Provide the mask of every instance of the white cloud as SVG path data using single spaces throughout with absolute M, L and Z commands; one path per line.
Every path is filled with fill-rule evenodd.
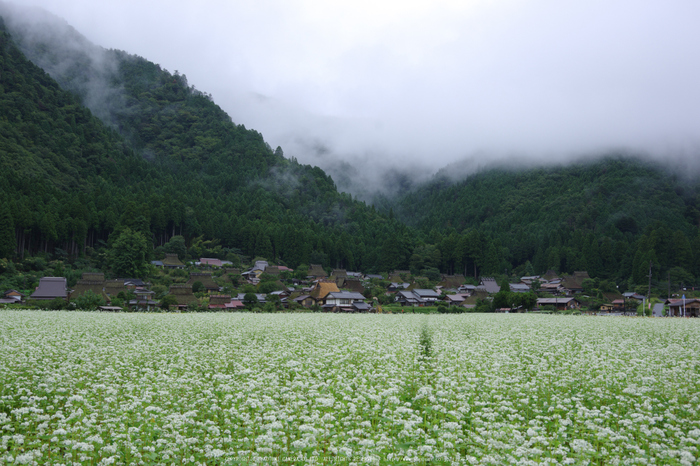
M 552 157 L 622 147 L 665 154 L 684 151 L 695 157 L 700 139 L 700 62 L 700 29 L 696 26 L 700 4 L 693 0 L 646 1 L 638 0 L 567 2 L 549 0 L 459 1 L 298 0 L 235 1 L 25 0 L 61 16 L 96 44 L 134 53 L 188 76 L 189 82 L 212 96 L 237 122 L 261 131 L 272 146 L 282 145 L 286 154 L 305 162 L 323 164 L 308 147 L 321 143 L 339 157 L 365 159 L 380 166 L 397 166 L 406 160 L 435 169 L 469 154 L 484 153 L 493 156 L 517 153 Z

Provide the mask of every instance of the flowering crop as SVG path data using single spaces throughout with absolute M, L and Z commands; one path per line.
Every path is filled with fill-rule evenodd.
M 641 319 L 511 315 L 146 314 L 62 313 L 30 311 L 0 313 L 0 464 L 359 464 L 695 464 L 699 458 L 700 420 L 697 389 L 700 381 L 700 322 L 689 319 Z

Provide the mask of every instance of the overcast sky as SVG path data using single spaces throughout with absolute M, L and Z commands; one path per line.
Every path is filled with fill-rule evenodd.
M 614 148 L 644 150 L 663 155 L 700 155 L 700 3 L 696 0 L 534 0 L 464 1 L 301 0 L 21 0 L 22 4 L 40 6 L 64 19 L 94 43 L 140 55 L 171 71 L 177 70 L 200 90 L 211 93 L 214 99 L 237 122 L 259 131 L 272 146 L 282 145 L 286 155 L 316 165 L 313 154 L 326 152 L 350 160 L 368 160 L 386 165 L 412 163 L 436 169 L 467 156 L 497 157 L 514 154 L 557 159 Z

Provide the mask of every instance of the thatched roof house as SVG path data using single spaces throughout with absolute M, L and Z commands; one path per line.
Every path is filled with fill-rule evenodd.
M 104 283 L 104 291 L 107 296 L 111 298 L 117 297 L 120 292 L 127 292 L 127 288 L 125 284 L 124 279 L 115 279 L 111 280 L 106 280 Z
M 193 284 L 197 282 L 201 282 L 205 288 L 209 291 L 215 291 L 219 290 L 219 286 L 213 279 L 211 273 L 191 273 L 189 281 L 186 283 L 191 288 Z
M 326 278 L 327 274 L 323 268 L 320 264 L 311 264 L 308 272 L 308 276 L 312 276 L 318 278 Z
M 194 295 L 192 291 L 192 287 L 188 285 L 171 285 L 169 288 L 169 294 L 172 294 L 177 300 L 179 307 L 183 307 L 192 302 L 197 302 L 197 299 Z
M 108 297 L 104 290 L 105 282 L 104 273 L 83 273 L 81 279 L 77 281 L 74 289 L 70 294 L 70 299 L 74 299 L 85 294 L 88 290 L 92 291 L 95 295 L 102 296 L 106 301 Z
M 173 253 L 166 253 L 164 258 L 162 262 L 164 267 L 173 268 L 184 268 L 185 266 L 179 259 L 177 254 Z
M 314 299 L 316 303 L 323 303 L 328 294 L 334 292 L 338 292 L 340 291 L 335 282 L 331 281 L 318 281 L 309 296 Z

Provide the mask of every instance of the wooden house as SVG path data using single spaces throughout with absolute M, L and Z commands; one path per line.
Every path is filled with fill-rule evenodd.
M 580 309 L 581 304 L 576 298 L 570 297 L 559 297 L 557 298 L 539 298 L 537 301 L 537 307 L 541 308 L 545 306 L 553 306 L 557 311 L 573 310 Z
M 361 294 L 356 292 L 343 291 L 331 292 L 325 297 L 325 301 L 322 309 L 327 312 L 368 312 L 371 306 L 365 303 L 365 297 Z
M 335 283 L 335 282 L 328 280 L 321 280 L 316 283 L 314 287 L 309 294 L 309 298 L 306 302 L 313 302 L 313 304 L 321 305 L 325 304 L 325 300 L 329 293 L 336 292 L 341 292 Z
M 109 280 L 105 280 L 104 285 L 104 291 L 109 300 L 117 297 L 120 292 L 126 293 L 128 290 L 125 284 L 124 279 L 111 279 Z
M 67 300 L 69 296 L 69 291 L 67 287 L 67 279 L 64 277 L 44 277 L 41 278 L 38 286 L 34 292 L 30 297 L 30 299 L 37 300 L 52 300 L 56 298 L 59 298 Z
M 311 264 L 308 272 L 308 276 L 316 278 L 325 279 L 328 275 L 320 264 Z
M 77 281 L 75 287 L 70 294 L 70 300 L 75 299 L 84 294 L 89 290 L 96 295 L 101 297 L 106 300 L 109 300 L 104 288 L 105 288 L 105 279 L 103 273 L 83 273 L 81 279 Z
M 667 301 L 669 308 L 668 315 L 674 317 L 700 317 L 700 299 L 676 299 Z
M 169 293 L 176 297 L 178 308 L 182 308 L 186 307 L 190 303 L 197 303 L 198 301 L 194 295 L 192 291 L 192 287 L 188 285 L 171 285 L 169 288 Z
M 173 253 L 166 253 L 164 258 L 162 262 L 165 268 L 178 268 L 183 269 L 185 266 L 179 259 L 177 254 Z

